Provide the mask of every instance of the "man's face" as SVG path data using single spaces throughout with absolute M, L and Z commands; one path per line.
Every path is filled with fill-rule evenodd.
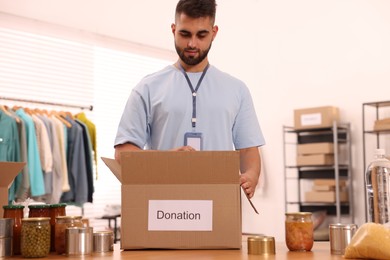
M 199 64 L 206 58 L 209 51 L 211 47 L 212 42 L 215 37 L 218 30 L 218 26 L 213 26 L 211 22 L 209 17 L 193 18 L 189 17 L 184 14 L 182 14 L 176 18 L 176 24 L 172 24 L 172 31 L 174 35 L 175 43 L 175 47 L 178 54 L 181 60 L 186 64 L 190 66 L 194 66 Z

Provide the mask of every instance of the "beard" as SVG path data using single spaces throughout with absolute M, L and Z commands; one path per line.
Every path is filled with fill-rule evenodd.
M 186 48 L 182 49 L 175 44 L 175 48 L 177 53 L 182 61 L 186 64 L 192 66 L 196 65 L 200 63 L 207 57 L 208 53 L 211 48 L 212 43 L 211 42 L 209 46 L 207 49 L 203 50 L 198 49 L 194 48 Z M 197 57 L 191 56 L 187 56 L 185 55 L 185 51 L 189 51 L 190 50 L 197 50 L 199 54 L 199 56 Z

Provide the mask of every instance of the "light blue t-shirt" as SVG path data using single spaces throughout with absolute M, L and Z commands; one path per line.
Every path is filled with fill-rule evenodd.
M 192 94 L 184 75 L 179 69 L 171 65 L 142 79 L 140 83 L 133 89 L 126 105 L 120 121 L 114 145 L 130 142 L 142 148 L 157 150 L 167 150 L 184 145 L 184 133 L 193 131 L 191 120 L 193 109 Z M 243 82 L 219 70 L 215 66 L 210 66 L 197 92 L 196 105 L 196 132 L 201 132 L 203 137 L 203 150 L 230 150 L 261 146 L 265 143 L 257 118 L 249 90 Z M 187 73 L 192 83 L 195 88 L 202 73 Z

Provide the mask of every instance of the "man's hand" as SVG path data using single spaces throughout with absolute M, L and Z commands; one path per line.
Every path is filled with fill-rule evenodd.
M 249 147 L 251 148 L 240 149 L 240 169 L 241 173 L 240 180 L 240 184 L 246 194 L 250 198 L 254 197 L 255 189 L 259 180 L 260 172 L 260 163 L 261 165 L 260 157 L 260 153 L 258 147 Z

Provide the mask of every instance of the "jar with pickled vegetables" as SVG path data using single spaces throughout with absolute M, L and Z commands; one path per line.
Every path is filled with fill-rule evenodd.
M 49 253 L 50 249 L 50 218 L 22 218 L 21 239 L 21 253 L 23 257 L 30 258 L 46 257 Z
M 82 216 L 58 216 L 56 217 L 55 230 L 55 251 L 59 254 L 64 254 L 65 252 L 65 236 L 66 228 L 73 227 L 83 227 L 82 218 Z
M 291 251 L 309 251 L 312 249 L 314 240 L 313 237 L 313 230 L 312 213 L 308 212 L 298 212 L 296 213 L 286 213 L 285 226 L 285 236 L 287 248 Z

